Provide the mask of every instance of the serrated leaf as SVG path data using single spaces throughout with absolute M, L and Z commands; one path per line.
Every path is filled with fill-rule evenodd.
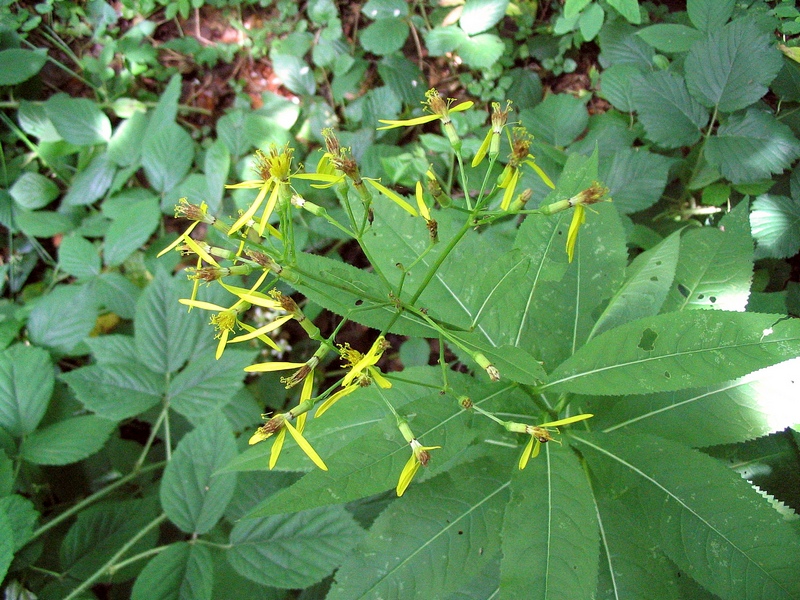
M 641 29 L 636 34 L 660 52 L 673 53 L 684 52 L 688 52 L 694 43 L 704 38 L 703 33 L 691 27 L 680 24 L 665 24 L 650 25 Z
M 800 421 L 800 404 L 786 400 L 797 397 L 800 381 L 797 376 L 800 360 L 796 358 L 755 372 L 744 377 L 717 385 L 660 394 L 626 396 L 619 399 L 605 397 L 590 400 L 588 406 L 582 405 L 585 410 L 593 411 L 596 415 L 592 422 L 593 428 L 605 432 L 619 431 L 623 433 L 636 432 L 655 434 L 694 447 L 703 447 L 728 443 L 740 442 L 778 431 Z
M 4 510 L 0 509 L 0 576 L 5 577 L 9 567 L 14 557 L 14 532 L 10 521 Z
M 59 248 L 59 267 L 67 273 L 77 278 L 89 278 L 99 275 L 102 267 L 98 250 L 93 244 L 81 236 L 73 235 L 64 238 Z
M 688 15 L 693 25 L 702 31 L 714 31 L 724 26 L 732 16 L 735 5 L 735 0 L 695 0 L 691 2 L 687 2 L 687 9 Z
M 210 549 L 199 544 L 189 544 L 185 542 L 177 542 L 169 546 L 150 561 L 137 578 L 132 591 L 132 600 L 211 600 L 214 581 L 214 564 Z
M 548 444 L 540 456 L 523 470 L 515 470 L 511 483 L 511 497 L 505 512 L 502 535 L 501 593 L 510 598 L 544 599 L 549 598 L 590 598 L 596 587 L 599 546 L 598 527 L 591 486 L 578 459 L 568 446 L 560 447 Z
M 15 48 L 11 48 L 0 51 L 0 86 L 4 86 L 15 85 L 29 79 L 38 73 L 44 65 L 47 59 L 47 49 L 30 50 Z
M 800 143 L 788 126 L 780 122 L 771 114 L 752 107 L 743 114 L 732 115 L 720 126 L 715 135 L 709 138 L 705 148 L 705 156 L 709 163 L 733 183 L 751 183 L 770 178 L 772 174 L 778 174 L 790 167 L 792 162 L 800 155 Z
M 638 0 L 608 0 L 608 4 L 612 7 L 629 22 L 637 25 L 641 23 L 641 15 Z
M 753 208 L 750 215 L 753 237 L 758 243 L 757 250 L 759 257 L 786 258 L 795 255 L 800 249 L 800 200 L 786 197 L 766 194 L 757 198 L 753 203 Z
M 61 375 L 61 379 L 67 382 L 80 402 L 87 408 L 103 418 L 116 421 L 132 417 L 154 406 L 162 400 L 165 383 L 163 377 L 140 364 L 135 362 L 98 364 L 80 368 Z
M 576 139 L 584 130 L 588 123 L 588 113 L 584 102 L 568 94 L 553 94 L 546 97 L 543 101 L 530 111 L 526 110 L 520 115 L 521 123 L 534 135 L 550 144 L 562 147 L 567 145 Z
M 379 516 L 363 542 L 336 574 L 336 581 L 328 596 L 328 600 L 350 600 L 365 599 L 406 600 L 430 598 L 432 590 L 441 595 L 458 590 L 463 584 L 464 573 L 478 572 L 496 558 L 500 551 L 499 532 L 508 497 L 509 480 L 505 470 L 494 462 L 482 461 L 460 466 L 422 485 L 411 488 L 404 497 L 394 503 Z
M 361 8 L 361 12 L 370 19 L 374 20 L 395 17 L 404 17 L 408 16 L 409 6 L 404 0 L 370 0 Z
M 689 53 L 684 64 L 687 87 L 692 96 L 705 106 L 725 112 L 732 112 L 745 108 L 758 100 L 767 92 L 769 83 L 774 79 L 782 65 L 782 55 L 774 45 L 771 35 L 761 30 L 752 19 L 744 18 L 732 22 L 726 26 L 710 30 L 706 39 L 695 44 Z
M 389 55 L 401 49 L 405 43 L 410 31 L 408 24 L 403 19 L 393 18 L 386 18 L 384 19 L 379 19 L 367 26 L 360 34 L 359 40 L 363 48 L 367 51 L 380 56 Z
M 795 567 L 800 557 L 800 537 L 747 483 L 719 462 L 675 443 L 646 435 L 582 434 L 572 436 L 602 485 L 618 489 L 631 485 L 639 493 L 626 495 L 636 502 L 628 502 L 625 496 L 620 500 L 636 507 L 637 518 L 647 524 L 659 547 L 680 567 L 711 591 L 725 598 L 752 599 L 771 598 L 788 600 L 800 596 L 800 582 L 797 578 Z
M 591 340 L 551 373 L 550 380 L 542 389 L 601 395 L 618 395 L 670 391 L 719 383 L 792 358 L 800 354 L 800 322 L 781 320 L 782 316 L 718 311 L 687 311 L 644 318 L 615 328 Z
M 601 59 L 606 65 L 630 64 L 648 72 L 652 69 L 655 52 L 646 42 L 636 35 L 638 30 L 623 20 L 619 19 L 606 24 L 607 25 L 601 29 L 598 40 L 602 51 Z
M 74 225 L 70 218 L 62 214 L 46 210 L 30 211 L 21 209 L 14 211 L 14 223 L 22 232 L 31 237 L 42 238 L 49 238 L 61 234 L 67 233 L 74 229 Z
M 300 510 L 354 500 L 396 488 L 401 471 L 411 455 L 411 450 L 397 429 L 395 416 L 385 410 L 380 418 L 374 418 L 358 437 L 346 436 L 347 442 L 332 454 L 324 456 L 329 471 L 313 470 L 292 486 L 271 496 L 252 511 L 250 517 L 273 515 L 291 510 Z M 474 440 L 477 432 L 465 427 L 471 416 L 455 402 L 442 402 L 430 394 L 402 406 L 403 414 L 415 415 L 410 424 L 423 446 L 443 445 L 442 449 L 433 452 L 426 471 L 435 473 L 449 460 Z M 483 396 L 474 397 L 473 401 L 480 406 L 496 394 L 487 393 Z M 307 430 L 303 433 L 314 445 L 313 433 Z M 339 402 L 355 401 L 355 393 Z M 508 393 L 511 386 L 502 386 L 501 391 Z M 339 409 L 337 404 L 330 411 Z
M 104 143 L 110 140 L 112 131 L 110 120 L 93 101 L 83 98 L 73 98 L 63 93 L 59 93 L 50 97 L 45 104 L 46 113 L 58 132 L 65 141 L 78 146 L 92 145 Z
M 464 5 L 459 21 L 459 25 L 470 37 L 484 32 L 488 30 L 498 23 L 503 17 L 509 4 L 509 0 L 467 0 Z
M 597 320 L 590 334 L 589 339 L 607 330 L 636 319 L 658 314 L 672 284 L 678 260 L 680 244 L 680 232 L 675 232 L 653 248 L 636 257 L 626 272 L 626 280 L 609 302 L 602 314 Z
M 403 56 L 395 54 L 395 55 L 386 56 L 378 63 L 377 68 L 381 78 L 397 97 L 407 104 L 412 105 L 419 101 L 419 91 L 424 84 L 425 79 L 418 66 Z
M 195 341 L 204 329 L 207 316 L 198 310 L 189 312 L 177 300 L 182 297 L 188 298 L 191 290 L 184 278 L 180 280 L 169 276 L 165 271 L 159 269 L 153 281 L 145 290 L 137 303 L 135 322 L 135 338 L 140 361 L 155 372 L 162 373 L 177 371 L 193 354 Z
M 116 165 L 105 152 L 96 156 L 85 169 L 78 173 L 72 181 L 70 187 L 62 201 L 63 205 L 70 206 L 81 206 L 91 204 L 104 196 L 109 189 L 116 173 Z
M 462 29 L 455 25 L 450 25 L 445 27 L 439 26 L 433 28 L 425 32 L 424 36 L 426 47 L 431 56 L 442 56 L 449 52 L 454 51 L 468 37 Z
M 182 90 L 182 79 L 180 75 L 176 73 L 171 77 L 169 82 L 159 98 L 158 103 L 154 109 L 148 113 L 148 120 L 147 127 L 144 138 L 146 143 L 154 137 L 158 136 L 160 131 L 175 123 L 178 111 L 178 104 Z
M 635 109 L 633 99 L 633 81 L 642 74 L 641 70 L 636 66 L 631 64 L 624 63 L 614 65 L 604 70 L 601 76 L 600 91 L 600 95 L 614 105 L 618 110 L 626 112 L 633 112 Z
M 0 353 L 0 424 L 12 437 L 21 437 L 34 431 L 44 415 L 54 388 L 54 369 L 48 353 L 40 348 L 22 345 L 14 345 Z
M 230 534 L 231 547 L 226 553 L 229 562 L 242 575 L 252 580 L 263 584 L 286 589 L 307 587 L 321 580 L 342 562 L 361 536 L 362 530 L 342 506 L 335 506 L 257 519 L 243 519 L 236 524 Z M 287 557 L 296 557 L 297 560 L 287 561 Z
M 192 165 L 194 157 L 194 143 L 191 137 L 185 130 L 175 123 L 167 123 L 161 128 L 151 134 L 146 135 L 142 150 L 142 165 L 149 182 L 154 189 L 162 193 L 166 193 L 172 189 L 185 177 Z
M 136 112 L 129 118 L 121 122 L 117 127 L 108 145 L 107 152 L 108 158 L 120 167 L 128 167 L 139 163 L 144 139 L 148 124 L 148 117 L 144 113 Z
M 36 210 L 44 207 L 57 198 L 60 192 L 58 186 L 48 178 L 40 174 L 30 171 L 26 171 L 20 175 L 8 191 L 14 199 L 14 201 L 22 207 L 29 210 Z
M 591 0 L 566 0 L 564 3 L 564 18 L 568 19 L 572 19 L 578 16 L 581 11 L 589 4 Z
M 34 103 L 26 100 L 20 100 L 17 115 L 17 119 L 21 128 L 27 133 L 34 136 L 43 142 L 56 142 L 62 139 L 53 124 L 47 116 L 45 107 L 43 105 Z
M 283 54 L 273 54 L 271 57 L 273 61 L 273 68 L 275 73 L 284 85 L 291 91 L 296 94 L 306 96 L 313 96 L 316 90 L 316 83 L 314 79 L 313 72 L 305 61 L 297 57 Z
M 21 549 L 31 539 L 34 527 L 39 519 L 40 515 L 30 500 L 18 494 L 11 494 L 0 498 L 0 512 L 4 512 L 8 518 L 13 530 L 13 548 L 15 552 Z
M 156 198 L 147 198 L 131 204 L 123 209 L 115 218 L 105 235 L 104 252 L 104 259 L 107 266 L 120 266 L 135 250 L 143 246 L 160 224 L 162 215 Z
M 628 214 L 640 211 L 650 207 L 660 199 L 667 184 L 670 168 L 673 163 L 673 159 L 639 148 L 626 148 L 616 152 L 608 159 L 601 160 L 599 171 L 600 180 L 609 188 L 609 193 L 619 213 Z
M 133 337 L 128 335 L 118 334 L 108 334 L 101 336 L 93 337 L 87 340 L 87 344 L 91 350 L 94 360 L 98 363 L 124 363 L 136 361 L 136 351 Z
M 65 465 L 80 461 L 97 452 L 103 447 L 116 426 L 116 422 L 89 415 L 66 419 L 35 432 L 25 438 L 22 444 L 20 453 L 23 459 L 31 463 L 43 465 Z
M 578 18 L 580 33 L 586 41 L 590 41 L 594 39 L 601 29 L 605 18 L 605 12 L 599 4 L 593 4 Z
M 95 285 L 96 295 L 99 304 L 122 318 L 131 320 L 134 318 L 136 302 L 142 290 L 120 273 L 110 272 L 100 273 Z
M 161 504 L 170 521 L 186 533 L 201 534 L 208 532 L 221 518 L 234 493 L 236 482 L 236 473 L 216 473 L 219 469 L 230 461 L 236 454 L 235 440 L 224 418 L 217 416 L 188 434 L 180 441 L 165 469 L 160 489 Z
M 91 576 L 109 560 L 112 556 L 157 517 L 157 503 L 150 500 L 127 500 L 94 505 L 80 512 L 61 543 L 59 555 L 62 568 L 73 577 L 85 579 Z M 127 550 L 133 555 L 153 547 L 158 537 L 158 529 L 152 529 Z M 120 578 L 124 581 L 126 573 L 124 569 Z M 127 578 L 133 574 L 128 569 Z
M 670 312 L 691 309 L 713 309 L 743 311 L 747 305 L 753 273 L 753 262 L 752 240 L 747 219 L 747 202 L 741 202 L 725 219 L 720 228 L 707 227 L 687 231 L 681 238 L 680 258 L 675 273 L 674 284 L 664 304 L 662 312 Z
M 633 104 L 649 138 L 664 148 L 674 148 L 696 144 L 700 137 L 702 129 L 708 122 L 708 111 L 690 95 L 684 80 L 680 75 L 667 71 L 641 74 L 634 81 L 632 89 Z
M 487 69 L 497 62 L 505 51 L 505 45 L 502 39 L 493 33 L 482 33 L 474 36 L 468 36 L 460 41 L 456 51 L 465 64 L 473 68 L 485 68 Z
M 227 348 L 218 361 L 212 353 L 205 353 L 194 360 L 169 383 L 169 401 L 172 408 L 186 417 L 192 422 L 218 410 L 228 402 L 236 391 L 242 387 L 244 375 L 243 369 L 251 363 L 255 355 L 253 351 Z
M 97 314 L 91 292 L 87 287 L 75 285 L 63 285 L 57 287 L 49 294 L 36 302 L 28 320 L 28 332 L 32 342 L 56 352 L 67 354 L 73 352 L 81 341 L 88 336 L 95 324 Z

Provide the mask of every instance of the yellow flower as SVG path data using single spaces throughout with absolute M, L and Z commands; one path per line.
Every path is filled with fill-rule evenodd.
M 497 102 L 492 103 L 493 112 L 491 116 L 491 127 L 487 133 L 472 162 L 472 167 L 476 167 L 481 162 L 488 152 L 491 157 L 495 157 L 499 154 L 500 138 L 503 129 L 506 125 L 512 102 L 508 99 L 505 111 L 501 109 L 501 105 Z
M 534 158 L 529 152 L 533 138 L 524 127 L 515 127 L 509 137 L 511 152 L 509 156 L 509 161 L 499 178 L 498 187 L 505 190 L 501 204 L 501 210 L 508 210 L 521 174 L 521 168 L 523 164 L 532 168 L 552 190 L 556 187 L 539 166 L 535 163 Z
M 430 122 L 439 119 L 445 126 L 451 122 L 450 115 L 451 112 L 459 112 L 470 109 L 474 103 L 471 101 L 462 102 L 451 108 L 451 104 L 456 101 L 453 99 L 443 100 L 436 89 L 430 89 L 425 94 L 426 100 L 422 103 L 427 111 L 432 113 L 424 116 L 403 120 L 378 120 L 386 125 L 377 129 L 384 130 L 400 127 L 410 127 Z
M 158 253 L 157 259 L 177 247 L 185 238 L 189 238 L 189 234 L 196 228 L 199 223 L 213 224 L 216 219 L 212 216 L 208 214 L 208 205 L 203 201 L 199 206 L 189 203 L 186 197 L 180 199 L 175 208 L 175 218 L 185 218 L 194 222 L 188 227 L 184 233 L 168 246 Z
M 608 192 L 608 188 L 604 187 L 595 181 L 591 186 L 568 200 L 568 205 L 574 207 L 574 211 L 568 232 L 566 246 L 569 262 L 572 262 L 574 255 L 574 250 L 580 226 L 585 223 L 585 206 L 599 202 Z
M 431 218 L 428 208 L 424 200 L 422 184 L 418 181 L 416 184 L 415 195 L 420 215 L 425 219 L 429 234 L 433 243 L 438 243 L 438 223 Z
M 420 466 L 426 466 L 430 459 L 429 451 L 441 448 L 440 446 L 424 447 L 415 439 L 411 439 L 410 443 L 412 454 L 401 472 L 396 489 L 397 496 L 402 496 L 417 472 Z
M 551 422 L 541 424 L 537 426 L 531 425 L 523 425 L 524 432 L 530 435 L 531 439 L 524 449 L 519 461 L 519 470 L 524 469 L 530 458 L 536 458 L 540 450 L 541 444 L 551 441 L 561 442 L 553 438 L 550 434 L 550 427 L 555 427 L 581 421 L 592 417 L 594 414 L 582 414 Z M 555 429 L 556 433 L 559 430 Z
M 302 434 L 300 429 L 294 427 L 289 420 L 294 417 L 291 411 L 274 416 L 262 426 L 258 428 L 249 441 L 250 445 L 258 443 L 277 433 L 270 454 L 269 468 L 273 469 L 282 450 L 287 431 L 303 451 L 320 469 L 327 471 L 328 469 L 324 462 Z M 298 416 L 298 425 L 301 420 Z
M 350 394 L 360 387 L 367 387 L 374 381 L 380 387 L 384 389 L 391 388 L 391 383 L 380 372 L 378 368 L 374 366 L 380 359 L 384 351 L 390 347 L 383 336 L 379 336 L 365 356 L 353 349 L 347 344 L 340 346 L 340 356 L 345 361 L 342 365 L 345 369 L 349 366 L 350 370 L 342 380 L 342 388 L 323 402 L 316 411 L 315 417 L 319 417 L 340 399 Z

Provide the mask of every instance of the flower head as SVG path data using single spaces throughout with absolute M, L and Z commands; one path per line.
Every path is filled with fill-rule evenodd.
M 569 262 L 572 262 L 579 229 L 586 219 L 585 214 L 585 206 L 600 202 L 604 196 L 608 193 L 608 188 L 604 187 L 595 181 L 591 186 L 568 200 L 568 204 L 574 207 L 574 213 L 569 228 L 567 237 L 566 246 Z
M 290 410 L 289 412 L 276 415 L 256 430 L 249 440 L 250 446 L 263 441 L 277 433 L 270 454 L 269 468 L 273 469 L 279 457 L 288 431 L 298 445 L 304 452 L 320 469 L 327 471 L 328 469 L 324 462 L 302 434 L 301 429 L 292 425 L 291 420 L 294 416 Z M 298 425 L 301 417 L 297 416 Z
M 505 110 L 501 110 L 501 105 L 497 102 L 492 102 L 491 126 L 471 163 L 474 168 L 481 162 L 488 152 L 490 157 L 495 157 L 499 154 L 500 138 L 503 129 L 506 125 L 508 119 L 508 115 L 512 110 L 511 106 L 512 102 L 508 99 Z
M 551 441 L 561 442 L 550 435 L 552 431 L 559 431 L 550 429 L 559 426 L 581 421 L 592 417 L 592 414 L 581 414 L 552 422 L 549 422 L 538 425 L 511 424 L 514 425 L 520 425 L 523 432 L 531 436 L 530 440 L 523 451 L 519 461 L 519 470 L 524 469 L 530 458 L 536 458 L 540 450 L 541 444 Z
M 204 201 L 199 205 L 189 203 L 186 197 L 180 199 L 175 207 L 175 218 L 185 218 L 193 222 L 189 226 L 184 233 L 168 246 L 158 253 L 157 257 L 160 257 L 179 246 L 200 223 L 212 224 L 217 220 L 213 216 L 208 214 L 208 206 Z
M 409 443 L 412 451 L 412 454 L 401 472 L 396 489 L 397 496 L 402 496 L 419 469 L 420 466 L 427 466 L 430 459 L 429 451 L 441 448 L 440 446 L 423 447 L 416 439 L 412 439 Z
M 422 102 L 425 108 L 430 114 L 415 118 L 403 120 L 379 120 L 384 126 L 378 128 L 378 130 L 383 130 L 401 127 L 410 127 L 430 122 L 438 119 L 444 124 L 451 123 L 450 112 L 462 112 L 472 107 L 474 103 L 470 101 L 461 102 L 455 106 L 451 106 L 455 99 L 450 99 L 444 100 L 436 89 L 430 89 L 425 94 L 426 100 Z
M 534 158 L 529 152 L 533 138 L 524 127 L 515 127 L 509 135 L 511 150 L 506 167 L 501 174 L 498 181 L 498 187 L 505 190 L 501 204 L 501 210 L 508 210 L 521 174 L 521 166 L 526 165 L 531 167 L 548 186 L 554 189 L 555 185 L 544 172 L 535 162 Z

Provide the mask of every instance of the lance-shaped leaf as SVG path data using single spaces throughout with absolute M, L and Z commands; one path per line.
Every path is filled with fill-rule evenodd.
M 620 398 L 596 397 L 581 405 L 582 409 L 596 413 L 592 425 L 594 430 L 651 433 L 695 447 L 700 447 L 744 441 L 784 429 L 800 421 L 800 404 L 795 399 L 800 397 L 800 358 L 796 358 L 715 386 L 646 395 L 631 395 Z
M 364 541 L 337 572 L 336 581 L 327 598 L 333 600 L 383 599 L 388 600 L 421 600 L 445 596 L 463 586 L 465 574 L 479 572 L 493 561 L 500 550 L 500 529 L 508 495 L 509 482 L 506 469 L 500 464 L 486 460 L 462 465 L 420 486 L 412 486 L 401 499 L 394 503 L 378 517 Z
M 596 513 L 592 498 L 592 491 L 585 473 L 573 451 L 567 445 L 546 444 L 543 456 L 530 463 L 525 471 L 517 470 L 512 477 L 511 498 L 505 513 L 502 538 L 503 558 L 501 566 L 501 590 L 511 598 L 526 598 L 530 600 L 564 598 L 589 598 L 596 587 L 599 541 Z
M 551 373 L 550 380 L 542 389 L 601 395 L 616 395 L 670 391 L 719 383 L 800 355 L 800 321 L 777 315 L 715 311 L 690 311 L 682 313 L 672 313 L 645 318 L 620 326 L 593 339 Z
M 632 509 L 653 540 L 676 564 L 712 592 L 726 599 L 749 600 L 764 599 L 789 600 L 800 596 L 800 584 L 796 567 L 800 560 L 800 536 L 749 484 L 720 462 L 676 443 L 645 435 L 589 434 L 579 433 L 572 436 L 602 485 L 622 493 L 619 499 Z

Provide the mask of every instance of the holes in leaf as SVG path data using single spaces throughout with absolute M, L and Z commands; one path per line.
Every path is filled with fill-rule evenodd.
M 711 296 L 710 295 L 709 300 L 712 304 L 716 302 L 716 300 L 717 300 L 715 296 Z
M 656 282 L 658 281 L 658 277 L 656 276 L 652 276 L 650 279 L 650 281 Z
M 664 373 L 664 377 L 667 379 L 670 379 L 671 377 L 671 375 L 669 371 L 665 371 Z
M 662 261 L 656 261 L 655 265 L 657 266 L 661 266 L 662 265 Z
M 688 288 L 682 284 L 678 283 L 677 288 L 679 292 L 684 298 L 688 298 L 690 294 L 690 292 Z
M 698 294 L 697 299 L 700 300 L 704 299 L 704 294 Z
M 658 336 L 656 332 L 649 328 L 646 328 L 643 333 L 638 344 L 639 348 L 647 352 L 654 350 L 655 342 Z
M 356 306 L 361 306 L 363 304 L 363 300 L 362 299 L 358 299 L 355 303 Z

